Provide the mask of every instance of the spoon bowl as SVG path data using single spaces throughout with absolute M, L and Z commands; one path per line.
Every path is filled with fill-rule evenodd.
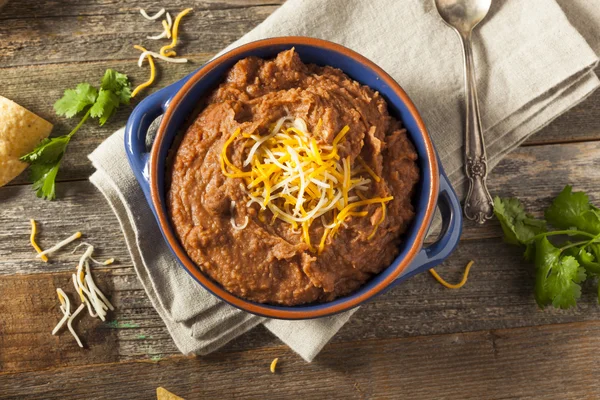
M 491 0 L 435 0 L 436 7 L 443 20 L 450 26 L 457 30 L 461 36 L 469 34 L 475 26 L 477 26 L 486 16 L 491 6 Z

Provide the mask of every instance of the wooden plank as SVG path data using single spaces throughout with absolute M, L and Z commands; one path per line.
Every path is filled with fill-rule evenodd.
M 565 399 L 596 398 L 600 393 L 600 384 L 591 372 L 600 366 L 596 350 L 600 344 L 600 321 L 519 329 L 486 331 L 404 339 L 372 340 L 333 344 L 327 347 L 314 363 L 307 364 L 283 346 L 253 351 L 223 353 L 199 359 L 179 357 L 157 363 L 137 362 L 63 368 L 16 374 L 0 374 L 0 399 L 17 399 L 25 392 L 30 399 L 94 398 L 108 396 L 112 399 L 152 399 L 157 386 L 163 386 L 185 398 L 257 398 L 284 399 L 300 396 L 307 399 L 363 399 L 367 398 L 454 399 L 508 398 Z M 272 375 L 267 368 L 274 357 L 279 357 L 277 373 Z
M 81 1 L 74 0 L 58 1 L 54 0 L 41 2 L 25 1 L 11 2 L 4 6 L 3 11 L 0 15 L 0 20 L 51 18 L 77 16 L 128 14 L 137 18 L 142 7 L 151 15 L 167 5 L 167 9 L 172 13 L 192 6 L 195 10 L 220 10 L 256 6 L 281 4 L 286 0 L 204 0 L 200 1 L 188 0 L 172 0 L 167 3 L 160 1 L 135 1 L 130 0 L 124 1 L 109 0 Z
M 38 274 L 26 276 L 5 276 L 0 279 L 0 291 L 2 298 L 0 305 L 0 371 L 13 371 L 25 369 L 40 369 L 59 366 L 118 361 L 118 350 L 115 331 L 103 329 L 101 322 L 88 316 L 87 311 L 80 313 L 73 326 L 86 348 L 80 349 L 75 340 L 69 333 L 66 323 L 57 336 L 50 335 L 51 331 L 63 315 L 60 311 L 56 291 L 56 287 L 62 287 L 71 299 L 71 313 L 80 305 L 75 303 L 74 291 L 72 287 L 70 274 Z M 103 279 L 104 275 L 96 274 L 96 281 L 102 290 L 112 292 L 110 280 Z
M 0 55 L 0 66 L 7 67 L 88 61 L 97 61 L 135 59 L 139 53 L 131 47 L 135 44 L 140 44 L 156 50 L 170 41 L 166 40 L 158 42 L 145 38 L 160 33 L 163 29 L 159 21 L 148 22 L 136 11 L 119 12 L 116 6 L 114 14 L 84 15 L 73 14 L 40 18 L 21 18 L 7 19 L 8 15 L 3 10 L 4 20 L 0 27 L 0 35 L 3 39 Z M 190 55 L 209 52 L 216 52 L 237 39 L 260 23 L 278 7 L 278 4 L 249 7 L 239 7 L 220 9 L 197 9 L 183 20 L 176 52 L 181 55 Z M 180 8 L 169 8 L 173 11 L 173 18 Z
M 600 308 L 597 303 L 595 286 L 590 283 L 584 287 L 584 294 L 577 308 L 566 311 L 549 308 L 542 311 L 537 308 L 533 296 L 533 266 L 523 260 L 521 249 L 507 245 L 497 239 L 463 241 L 456 252 L 436 270 L 449 281 L 459 281 L 465 264 L 470 260 L 476 261 L 466 286 L 459 290 L 450 290 L 441 286 L 427 273 L 418 275 L 363 306 L 333 339 L 333 343 L 372 339 L 380 340 L 481 330 L 513 328 L 560 323 L 600 320 Z M 90 348 L 100 354 L 104 351 L 119 361 L 162 358 L 179 354 L 163 323 L 151 304 L 132 269 L 104 269 L 94 272 L 106 294 L 117 308 L 108 322 L 93 326 L 82 333 L 82 338 L 86 341 L 91 334 Z M 49 366 L 98 363 L 103 361 L 96 354 L 82 351 L 77 358 L 52 360 L 32 346 L 28 335 L 32 332 L 38 342 L 54 339 L 49 333 L 57 319 L 55 287 L 60 286 L 71 295 L 71 286 L 66 278 L 73 269 L 73 264 L 60 261 L 52 274 L 0 276 L 0 294 L 3 288 L 15 287 L 6 298 L 0 318 L 0 326 L 24 319 L 28 315 L 18 306 L 31 301 L 33 292 L 40 299 L 32 309 L 27 330 L 16 330 L 0 335 L 0 354 L 9 354 L 4 359 L 0 355 L 0 369 L 7 371 L 31 370 L 45 364 Z M 221 352 L 241 351 L 278 346 L 280 341 L 263 328 L 258 328 L 227 345 Z M 61 339 L 72 345 L 70 336 L 62 334 Z M 36 290 L 22 290 L 31 286 Z M 101 341 L 104 334 L 110 338 Z M 45 345 L 52 346 L 54 342 L 50 341 Z M 44 315 L 41 310 L 50 310 Z M 10 358 L 20 354 L 21 358 Z

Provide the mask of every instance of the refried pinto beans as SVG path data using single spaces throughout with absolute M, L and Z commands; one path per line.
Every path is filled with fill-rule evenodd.
M 335 68 L 304 64 L 292 48 L 271 60 L 250 57 L 235 63 L 222 84 L 210 94 L 202 111 L 184 135 L 174 157 L 167 200 L 171 220 L 181 244 L 201 270 L 233 294 L 260 303 L 291 305 L 328 301 L 351 293 L 389 265 L 398 253 L 403 234 L 414 217 L 411 201 L 419 176 L 416 152 L 400 122 L 389 115 L 386 102 L 378 93 L 360 84 Z

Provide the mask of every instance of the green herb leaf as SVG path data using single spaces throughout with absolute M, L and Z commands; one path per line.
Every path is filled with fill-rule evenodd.
M 576 305 L 577 299 L 581 298 L 581 287 L 578 283 L 583 282 L 586 278 L 585 270 L 579 266 L 579 264 L 575 258 L 570 256 L 561 257 L 561 258 L 556 266 L 552 269 L 552 273 L 548 277 L 546 281 L 546 289 L 552 298 L 552 305 L 557 308 L 566 309 Z
M 518 199 L 513 198 L 503 199 L 495 196 L 494 203 L 494 212 L 501 224 L 504 234 L 505 242 L 512 244 L 522 244 L 526 245 L 533 237 L 541 233 L 546 232 L 546 224 L 544 220 L 536 219 L 532 216 L 526 213 L 522 205 Z
M 94 104 L 98 95 L 98 90 L 87 83 L 81 83 L 74 89 L 69 89 L 65 91 L 62 98 L 55 102 L 54 107 L 56 113 L 70 118 L 74 116 L 88 106 Z
M 30 178 L 33 183 L 33 188 L 36 192 L 37 197 L 43 198 L 49 200 L 53 200 L 55 197 L 55 180 L 60 164 L 60 160 L 53 164 L 34 164 L 30 166 Z
M 589 203 L 589 198 L 584 192 L 572 192 L 572 186 L 566 186 L 563 190 L 554 200 L 549 208 L 545 211 L 545 217 L 552 226 L 563 229 L 568 229 L 574 227 L 582 231 L 594 234 L 600 234 L 600 217 L 598 209 Z
M 580 283 L 586 279 L 586 274 L 584 268 L 581 268 L 578 262 L 573 256 L 565 255 L 561 255 L 561 250 L 553 246 L 545 236 L 537 240 L 535 263 L 537 268 L 536 277 L 535 297 L 538 304 L 542 308 L 549 304 L 557 308 L 568 308 L 576 305 L 576 301 L 581 295 L 581 288 L 578 283 Z
M 121 104 L 129 104 L 131 96 L 131 90 L 130 83 L 128 79 L 127 75 L 118 72 L 111 69 L 107 69 L 101 83 L 101 89 L 111 91 L 117 95 Z
M 558 262 L 560 255 L 560 250 L 553 246 L 546 237 L 544 237 L 536 240 L 535 262 L 536 270 L 535 297 L 536 301 L 539 307 L 543 308 L 552 301 L 552 296 L 546 289 L 547 285 L 546 282 L 548 277 L 551 273 L 553 268 Z
M 40 142 L 33 151 L 21 157 L 20 160 L 29 163 L 52 164 L 61 159 L 62 156 L 70 140 L 70 136 L 59 136 L 61 137 L 47 138 Z
M 582 247 L 573 247 L 566 250 L 565 253 L 576 258 L 580 265 L 583 266 L 588 274 L 593 274 L 600 275 L 600 263 L 594 254 L 585 249 L 589 247 L 588 245 L 586 248 Z M 597 247 L 599 245 L 592 245 Z M 568 244 L 569 242 L 565 243 Z
M 119 97 L 113 92 L 109 90 L 101 89 L 99 93 L 98 97 L 95 103 L 91 109 L 91 116 L 95 118 L 99 118 L 100 125 L 104 125 L 109 118 L 113 114 L 120 103 Z

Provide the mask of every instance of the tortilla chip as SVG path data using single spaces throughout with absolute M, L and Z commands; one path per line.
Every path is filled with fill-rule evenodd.
M 20 161 L 19 158 L 33 150 L 38 143 L 43 139 L 49 136 L 53 126 L 52 124 L 8 99 L 0 96 L 0 187 L 4 185 L 17 176 L 29 165 Z
M 161 387 L 158 387 L 156 391 L 157 396 L 157 400 L 184 400 L 184 399 L 172 393 Z

